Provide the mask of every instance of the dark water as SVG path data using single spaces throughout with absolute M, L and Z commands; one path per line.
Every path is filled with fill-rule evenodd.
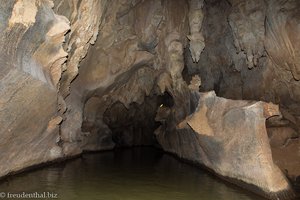
M 28 193 L 39 192 L 52 192 L 57 193 L 59 199 L 74 200 L 255 200 L 262 200 L 262 199 L 249 193 L 220 181 L 204 171 L 196 167 L 180 162 L 172 156 L 165 154 L 159 150 L 151 148 L 134 148 L 132 149 L 118 150 L 111 152 L 105 152 L 94 154 L 86 154 L 79 158 L 61 164 L 57 164 L 33 171 L 17 175 L 8 179 L 4 182 L 0 183 L 0 192 L 8 192 L 13 193 L 24 192 Z

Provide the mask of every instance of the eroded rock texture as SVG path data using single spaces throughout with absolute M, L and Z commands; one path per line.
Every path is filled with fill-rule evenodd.
M 299 129 L 300 112 L 299 51 L 299 2 L 295 0 L 286 1 L 280 0 L 263 1 L 257 0 L 116 0 L 112 1 L 104 0 L 28 0 L 8 1 L 2 0 L 0 8 L 0 93 L 0 162 L 0 177 L 37 164 L 78 155 L 85 151 L 108 150 L 119 146 L 156 145 L 183 158 L 205 166 L 221 176 L 226 177 L 238 184 L 242 183 L 269 198 L 290 199 L 292 191 L 286 176 L 296 184 L 300 174 L 296 166 L 300 162 Z M 203 92 L 214 90 L 217 96 L 212 92 L 199 94 L 199 90 Z
M 33 165 L 54 160 L 63 156 L 63 153 L 58 143 L 59 139 L 59 126 L 61 119 L 57 110 L 57 101 L 58 95 L 56 91 L 57 85 L 60 78 L 62 69 L 61 65 L 66 59 L 67 53 L 63 50 L 62 45 L 66 31 L 70 29 L 68 20 L 64 17 L 55 14 L 52 9 L 53 5 L 51 1 L 2 1 L 0 9 L 1 16 L 0 37 L 1 47 L 0 66 L 0 128 L 1 142 L 0 149 L 1 155 L 0 176 L 6 175 L 11 172 L 20 170 Z

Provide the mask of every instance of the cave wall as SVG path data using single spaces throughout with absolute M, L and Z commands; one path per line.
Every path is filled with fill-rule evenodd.
M 1 1 L 1 22 L 0 31 L 1 53 L 0 60 L 1 64 L 0 71 L 0 128 L 1 142 L 0 147 L 1 157 L 0 176 L 6 175 L 14 171 L 17 171 L 36 164 L 54 160 L 63 156 L 61 149 L 58 144 L 59 138 L 59 125 L 62 119 L 58 113 L 58 95 L 56 90 L 61 73 L 61 65 L 66 59 L 67 53 L 63 50 L 62 45 L 64 39 L 64 35 L 69 29 L 69 21 L 64 17 L 55 14 L 52 9 L 53 4 L 49 1 Z

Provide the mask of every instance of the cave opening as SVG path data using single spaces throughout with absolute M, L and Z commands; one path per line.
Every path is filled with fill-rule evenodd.
M 114 102 L 106 108 L 102 115 L 98 116 L 108 128 L 109 132 L 111 132 L 112 141 L 115 145 L 116 148 L 121 147 L 146 146 L 155 146 L 160 148 L 155 136 L 154 131 L 162 124 L 156 117 L 163 117 L 158 115 L 158 110 L 166 109 L 170 109 L 174 106 L 174 102 L 173 97 L 167 91 L 160 95 L 153 95 L 145 97 L 142 103 L 138 103 L 134 102 L 129 104 L 127 107 L 119 101 Z M 93 127 L 97 127 L 97 114 L 93 113 L 95 117 L 93 122 L 88 120 L 89 117 L 83 116 L 84 120 L 82 124 L 82 131 L 91 131 Z M 91 115 L 91 112 L 97 112 L 97 108 L 93 106 L 99 104 L 91 99 L 90 99 L 85 107 L 86 113 L 87 115 Z M 100 131 L 99 134 L 103 134 Z

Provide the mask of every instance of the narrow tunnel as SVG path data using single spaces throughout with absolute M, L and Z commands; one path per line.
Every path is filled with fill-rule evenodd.
M 140 105 L 137 103 L 133 103 L 129 105 L 129 108 L 126 108 L 121 102 L 117 102 L 113 104 L 104 112 L 103 116 L 103 120 L 105 124 L 109 127 L 112 132 L 112 139 L 117 147 L 128 146 L 143 146 L 141 145 L 150 146 L 159 146 L 156 140 L 154 133 L 155 131 L 161 124 L 160 122 L 155 120 L 157 114 L 157 110 L 160 108 L 172 107 L 174 104 L 172 96 L 166 91 L 163 95 L 159 95 L 150 97 L 145 97 L 144 102 Z
M 94 0 L 50 0 L 44 1 L 32 0 L 0 1 L 0 45 L 0 102 L 0 176 L 4 181 L 0 182 L 0 198 L 9 197 L 9 193 L 20 195 L 21 185 L 25 185 L 26 195 L 55 190 L 48 195 L 60 194 L 62 199 L 116 199 L 125 200 L 155 199 L 202 199 L 247 200 L 264 198 L 274 200 L 288 200 L 300 198 L 300 51 L 300 3 L 296 0 L 204 0 Z M 37 168 L 50 163 L 57 163 L 52 166 L 14 176 L 16 174 L 32 168 Z M 73 158 L 77 159 L 61 162 Z

